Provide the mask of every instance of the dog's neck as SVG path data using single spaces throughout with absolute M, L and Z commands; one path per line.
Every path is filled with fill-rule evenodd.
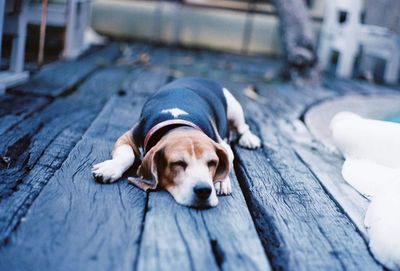
M 161 138 L 165 136 L 165 135 L 177 130 L 178 129 L 190 129 L 195 130 L 202 131 L 198 126 L 193 123 L 189 121 L 183 120 L 168 120 L 170 121 L 165 121 L 158 124 L 151 129 L 150 130 L 147 134 L 144 141 L 143 149 L 144 153 L 146 153 L 161 140 Z

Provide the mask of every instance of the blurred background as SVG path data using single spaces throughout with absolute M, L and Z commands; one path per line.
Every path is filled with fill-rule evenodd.
M 400 50 L 400 1 L 392 0 L 337 0 L 333 1 L 315 0 L 186 0 L 177 1 L 90 0 L 2 0 L 0 5 L 1 53 L 1 70 L 0 83 L 3 89 L 24 81 L 42 65 L 62 58 L 74 59 L 80 56 L 92 44 L 100 44 L 112 39 L 149 41 L 154 43 L 195 48 L 203 48 L 264 57 L 279 57 L 286 64 L 283 73 L 293 77 L 293 69 L 303 77 L 317 74 L 321 71 L 327 71 L 343 78 L 355 77 L 386 84 L 397 84 L 399 75 Z

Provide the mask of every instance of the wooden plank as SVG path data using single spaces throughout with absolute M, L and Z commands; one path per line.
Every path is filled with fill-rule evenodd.
M 5 238 L 0 253 L 0 270 L 33 269 L 41 270 L 45 268 L 61 270 L 82 269 L 88 270 L 165 269 L 176 267 L 180 269 L 266 269 L 268 264 L 257 237 L 238 184 L 234 178 L 235 192 L 232 197 L 224 197 L 216 209 L 198 211 L 178 206 L 166 192 L 150 193 L 147 206 L 145 194 L 123 182 L 113 185 L 97 185 L 91 181 L 89 169 L 92 163 L 106 158 L 113 142 L 120 132 L 132 123 L 127 118 L 138 117 L 138 107 L 154 88 L 153 82 L 165 76 L 181 74 L 202 75 L 227 82 L 226 87 L 241 91 L 248 83 L 259 83 L 261 94 L 267 98 L 267 103 L 260 105 L 239 96 L 248 114 L 259 124 L 266 144 L 264 149 L 256 152 L 238 149 L 236 168 L 258 230 L 274 268 L 279 269 L 380 269 L 368 252 L 368 248 L 348 218 L 336 204 L 340 203 L 345 210 L 350 210 L 335 197 L 335 202 L 325 193 L 335 194 L 324 185 L 325 180 L 334 183 L 337 176 L 337 161 L 327 154 L 321 162 L 319 149 L 311 153 L 316 144 L 298 119 L 305 108 L 317 100 L 327 98 L 335 93 L 282 87 L 280 83 L 267 85 L 255 70 L 249 78 L 236 76 L 240 72 L 246 73 L 247 68 L 240 65 L 241 59 L 230 62 L 228 55 L 224 63 L 234 63 L 234 74 L 217 65 L 219 54 L 208 54 L 204 51 L 189 52 L 196 64 L 198 56 L 202 58 L 196 69 L 190 69 L 191 64 L 174 66 L 172 71 L 160 59 L 168 56 L 169 49 L 161 48 L 152 54 L 154 61 L 147 66 L 151 73 L 134 71 L 124 85 L 124 90 L 119 92 L 123 97 L 113 97 L 101 114 L 70 155 L 59 171 L 53 176 L 75 143 L 65 148 L 71 141 L 68 128 L 50 144 L 35 140 L 29 146 L 39 147 L 33 152 L 34 166 L 9 198 L 0 202 L 0 211 L 14 216 L 0 219 L 0 223 L 7 222 L 8 236 L 18 223 L 22 222 L 11 238 Z M 81 102 L 70 110 L 40 108 L 36 114 L 33 109 L 30 123 L 17 120 L 14 131 L 22 141 L 13 139 L 17 150 L 26 148 L 26 139 L 30 140 L 35 131 L 24 132 L 24 127 L 47 125 L 39 138 L 54 137 L 52 133 L 57 119 L 62 120 L 80 108 L 92 108 L 86 103 Z M 28 207 L 51 176 L 51 180 L 36 200 L 27 216 L 21 220 Z M 43 112 L 52 113 L 65 112 L 58 118 L 43 117 Z M 74 103 L 58 103 L 59 109 Z M 24 196 L 12 199 L 21 189 Z M 177 50 L 176 55 L 185 55 L 186 50 Z M 72 132 L 72 142 L 81 138 Z M 95 96 L 87 96 L 95 101 L 99 92 Z M 131 92 L 136 93 L 132 104 Z M 142 222 L 146 223 L 140 235 Z M 251 242 L 259 243 L 252 248 Z M 46 145 L 52 146 L 52 153 Z M 213 63 L 208 57 L 213 55 Z M 348 193 L 339 189 L 338 193 Z
M 139 72 L 141 77 L 139 81 L 135 76 L 130 76 L 124 81 L 123 86 L 123 90 L 126 92 L 133 92 L 140 95 L 149 96 L 156 91 L 157 91 L 160 86 L 166 83 L 171 80 L 170 57 L 172 53 L 173 49 L 166 47 L 155 47 L 147 46 L 147 48 L 140 48 L 141 55 L 147 55 L 148 61 L 142 63 L 144 68 L 148 72 L 146 73 Z M 136 54 L 128 57 L 123 61 L 130 63 L 137 63 L 137 58 L 141 58 Z M 132 49 L 137 50 L 135 45 Z M 160 84 L 155 84 L 155 80 Z M 158 81 L 163 80 L 162 83 Z
M 44 108 L 50 101 L 50 100 L 44 97 L 15 96 L 8 94 L 0 96 L 0 135 L 13 128 L 17 124 L 29 117 L 35 112 L 40 110 Z
M 260 56 L 245 56 L 235 55 L 223 53 L 221 57 L 215 58 L 221 62 L 220 67 L 225 67 L 225 71 L 228 73 L 231 78 L 237 82 L 246 82 L 250 83 L 261 82 L 269 82 L 274 81 L 279 78 L 284 63 L 281 59 L 277 58 L 264 57 Z
M 255 79 L 251 77 L 248 83 L 256 83 L 262 96 L 262 108 L 259 103 L 257 109 L 251 111 L 250 115 L 260 115 L 259 112 L 268 111 L 270 117 L 274 119 L 277 123 L 276 125 L 281 137 L 285 138 L 288 146 L 292 145 L 293 148 L 302 146 L 306 146 L 311 149 L 318 146 L 303 124 L 300 120 L 301 115 L 307 107 L 318 101 L 338 95 L 337 91 L 332 91 L 328 89 L 311 89 L 299 87 L 290 89 L 282 87 L 282 83 L 270 84 L 266 85 L 264 81 L 256 80 L 252 82 Z M 329 195 L 337 196 L 341 193 L 346 193 L 338 197 L 338 201 L 349 216 L 350 213 L 353 221 L 357 226 L 361 226 L 360 214 L 363 214 L 365 204 L 365 200 L 350 187 L 340 187 L 330 179 L 333 175 L 323 175 L 321 170 L 317 176 L 322 180 L 316 180 L 310 171 L 308 171 L 310 177 L 326 186 L 332 185 L 328 191 Z M 247 86 L 245 82 L 237 82 L 237 78 L 229 78 L 230 80 L 223 78 L 224 85 L 233 90 L 240 90 Z M 364 258 L 374 264 L 373 258 L 369 255 L 367 247 L 361 241 L 356 229 L 352 233 L 358 241 Z M 294 155 L 291 159 L 295 160 L 300 165 L 306 162 L 299 158 L 299 154 L 291 150 Z M 281 149 L 280 141 L 276 135 L 275 140 L 271 140 L 276 149 Z M 241 93 L 236 91 L 236 94 L 242 102 L 246 100 Z M 258 221 L 263 226 L 259 226 L 262 232 L 265 228 L 265 223 Z M 346 244 L 342 241 L 342 249 L 347 250 Z M 193 71 L 188 72 L 192 75 L 198 75 L 197 71 Z M 344 221 L 351 226 L 350 221 L 346 221 L 346 217 L 343 216 Z M 346 195 L 356 195 L 352 198 L 347 198 Z M 337 158 L 335 166 L 338 168 L 339 164 Z M 329 167 L 329 164 L 323 164 L 324 168 Z M 265 119 L 257 122 L 260 123 L 265 123 Z M 321 188 L 327 202 L 327 196 Z M 293 246 L 290 250 L 295 250 L 297 246 Z M 270 247 L 269 243 L 265 242 L 266 247 Z M 256 214 L 257 217 L 259 212 L 253 210 Z M 271 132 L 263 128 L 268 134 Z M 285 159 L 282 157 L 277 159 L 280 160 Z M 324 163 L 319 159 L 318 163 Z M 340 175 L 340 169 L 336 175 Z M 341 215 L 339 211 L 336 215 Z M 339 240 L 339 235 L 335 237 Z
M 298 156 L 311 170 L 334 200 L 341 206 L 343 210 L 353 222 L 361 233 L 365 240 L 369 239 L 364 224 L 364 219 L 369 200 L 364 197 L 344 180 L 341 174 L 344 159 L 334 152 L 329 153 L 327 149 L 321 144 L 300 144 L 294 140 L 295 144 L 292 144 Z M 375 85 L 360 81 L 340 79 L 329 77 L 323 82 L 327 88 L 334 89 L 341 95 L 362 95 L 366 96 L 371 95 L 389 95 L 395 93 L 396 91 L 383 86 Z M 308 137 L 312 138 L 311 133 Z
M 133 71 L 131 75 L 137 82 L 136 89 L 128 89 L 125 96 L 113 96 L 76 146 L 58 171 L 54 175 L 37 198 L 18 228 L 0 250 L 0 270 L 132 270 L 137 256 L 140 239 L 144 213 L 146 209 L 146 193 L 129 184 L 124 180 L 112 185 L 99 184 L 94 181 L 91 172 L 91 166 L 95 163 L 109 158 L 112 145 L 118 137 L 132 126 L 139 116 L 140 109 L 145 99 L 143 95 L 134 92 L 137 90 L 150 92 L 165 83 L 166 77 L 150 72 Z M 99 93 L 93 90 L 94 94 Z
M 343 162 L 344 162 L 342 158 L 332 154 L 328 154 L 317 148 L 309 148 L 308 146 L 294 145 L 294 149 L 296 153 L 300 158 L 309 168 L 323 186 L 324 188 L 341 207 L 343 210 L 352 221 L 360 232 L 365 240 L 368 240 L 368 236 L 364 224 L 364 218 L 369 202 L 368 200 L 359 193 L 344 180 L 341 174 Z
M 140 230 L 146 203 L 146 194 L 130 185 L 125 180 L 113 185 L 102 185 L 94 182 L 90 170 L 92 164 L 109 158 L 110 152 L 115 139 L 127 129 L 137 116 L 137 108 L 125 99 L 118 97 L 113 97 L 88 131 L 70 154 L 65 162 L 51 179 L 37 198 L 15 233 L 0 250 L 0 270 L 131 270 L 133 261 L 136 254 L 135 245 L 140 235 Z
M 335 96 L 339 94 L 346 94 L 346 89 L 341 93 L 335 89 L 334 91 L 315 89 L 298 88 L 294 90 L 289 90 L 281 88 L 277 91 L 272 91 L 268 89 L 267 101 L 264 108 L 268 108 L 269 117 L 277 119 L 277 129 L 288 146 L 293 146 L 289 148 L 292 155 L 292 159 L 302 167 L 308 174 L 307 178 L 313 179 L 314 183 L 319 187 L 324 199 L 331 204 L 330 207 L 337 208 L 336 202 L 332 202 L 324 190 L 324 186 L 319 185 L 318 180 L 324 185 L 334 182 L 325 175 L 318 175 L 323 181 L 316 179 L 315 175 L 306 167 L 305 163 L 294 150 L 297 147 L 304 145 L 311 148 L 315 148 L 316 144 L 300 120 L 301 115 L 308 106 L 320 100 Z M 340 240 L 340 235 L 336 236 L 328 236 L 327 239 L 333 243 L 339 243 L 340 247 L 337 251 L 345 252 L 352 248 L 357 249 L 357 253 L 361 255 L 360 260 L 373 266 L 378 269 L 381 267 L 375 263 L 361 237 L 346 216 L 341 213 L 342 209 L 335 209 L 334 215 L 340 216 L 343 220 L 341 222 L 348 226 L 343 230 L 350 232 L 353 238 L 357 240 L 356 245 L 348 246 L 345 240 Z M 216 76 L 212 69 L 212 64 L 209 71 L 205 71 L 199 68 L 178 70 L 178 74 L 183 75 L 183 74 L 207 76 L 216 79 L 224 78 L 223 72 L 220 72 L 223 76 Z M 346 204 L 354 200 L 354 206 L 348 205 L 353 208 L 362 206 L 362 201 L 356 197 L 352 199 L 346 199 L 348 202 L 343 202 L 341 208 L 347 208 L 348 211 Z M 358 255 L 354 255 L 342 260 L 337 260 L 338 266 L 347 261 L 358 261 Z M 275 148 L 280 149 L 282 143 L 278 136 L 275 136 L 275 141 L 271 140 Z M 186 58 L 193 57 L 192 63 L 198 63 L 197 52 L 185 55 Z M 331 187 L 349 195 L 354 194 L 354 190 L 346 189 L 343 191 L 338 190 L 337 187 Z M 362 93 L 369 93 L 370 90 L 361 89 Z M 260 113 L 264 110 L 261 107 L 257 109 Z M 332 188 L 328 193 L 334 195 Z M 362 212 L 362 208 L 357 210 L 356 208 L 356 212 Z M 362 265 L 355 265 L 360 269 Z M 256 116 L 257 112 L 251 111 Z M 328 223 L 329 218 L 323 223 Z M 208 61 L 204 59 L 200 60 L 204 62 Z M 323 239 L 319 242 L 323 243 Z M 280 160 L 284 159 L 281 156 Z M 342 199 L 347 198 L 342 196 Z
M 208 210 L 199 211 L 178 205 L 167 192 L 158 191 L 154 193 L 150 193 L 149 198 L 143 233 L 140 244 L 139 257 L 133 268 L 139 270 L 214 270 L 218 269 L 229 270 L 236 269 L 269 270 L 269 265 L 253 224 L 245 202 L 235 177 L 232 175 L 235 192 L 233 196 L 220 198 L 221 202 L 218 207 Z M 180 70 L 181 62 L 173 58 L 177 55 L 182 56 L 181 50 L 176 51 L 166 48 L 159 48 L 151 53 L 152 60 L 150 70 L 169 76 Z M 156 64 L 162 57 L 166 58 L 163 62 L 171 62 L 171 69 L 166 65 L 162 67 Z M 137 81 L 130 81 L 126 84 L 133 87 Z
M 147 213 L 145 219 L 145 224 L 140 249 L 139 259 L 136 268 L 138 270 L 270 270 L 269 264 L 256 232 L 236 177 L 232 173 L 233 195 L 219 198 L 220 202 L 217 207 L 207 210 L 197 210 L 177 205 L 173 198 L 166 192 L 150 193 Z
M 264 58 L 259 57 L 261 56 L 245 56 L 227 53 L 212 51 L 188 49 L 180 49 L 174 52 L 174 58 L 172 59 L 173 67 L 176 67 L 176 72 L 175 77 L 179 77 L 185 75 L 192 75 L 205 77 L 216 80 L 222 80 L 228 76 L 232 80 L 236 82 L 244 82 L 253 83 L 257 81 L 260 82 L 269 82 L 280 72 L 281 64 L 282 64 L 279 60 Z
M 329 153 L 327 149 L 321 144 L 303 144 L 296 140 L 299 134 L 292 130 L 292 135 L 293 141 L 292 146 L 299 157 L 310 169 L 319 180 L 326 190 L 339 205 L 352 221 L 365 239 L 368 240 L 368 236 L 364 224 L 364 218 L 369 201 L 359 193 L 344 180 L 341 174 L 343 159 L 334 153 Z M 383 95 L 396 93 L 396 90 L 382 86 L 369 84 L 365 82 L 353 80 L 347 80 L 328 77 L 324 83 L 327 88 L 333 89 L 341 95 L 374 95 L 379 94 Z M 314 137 L 306 131 L 307 137 L 312 138 Z M 302 127 L 306 130 L 308 128 Z
M 280 96 L 275 94 L 275 98 L 270 102 L 281 104 L 275 108 L 244 100 L 245 109 L 256 123 L 261 125 L 260 132 L 264 142 L 264 149 L 255 153 L 236 147 L 237 169 L 247 191 L 246 196 L 250 202 L 250 208 L 270 259 L 273 268 L 288 270 L 315 270 L 326 269 L 331 270 L 360 269 L 378 270 L 382 267 L 377 264 L 369 252 L 368 247 L 362 237 L 352 223 L 326 192 L 324 188 L 316 177 L 297 155 L 292 145 L 303 144 L 314 146 L 312 139 L 296 120 L 292 111 L 297 111 L 301 106 L 292 106 L 296 101 L 293 95 L 291 102 L 279 102 Z M 295 93 L 286 86 L 285 93 Z
M 300 119 L 302 113 L 316 100 L 325 99 L 333 97 L 336 93 L 328 91 L 324 89 L 314 89 L 310 91 L 316 95 L 309 95 L 309 89 L 303 88 L 299 90 L 293 86 L 289 87 L 281 85 L 259 84 L 258 89 L 263 98 L 265 98 L 264 111 L 268 111 L 278 127 L 281 136 L 287 139 L 289 144 L 295 153 L 298 159 L 308 167 L 318 180 L 326 191 L 334 200 L 355 225 L 365 239 L 368 240 L 363 222 L 367 204 L 367 200 L 355 190 L 345 182 L 341 176 L 342 159 L 333 153 L 328 153 L 324 146 L 316 141 Z M 279 148 L 277 144 L 274 148 Z
M 99 50 L 94 50 L 96 51 L 77 60 L 66 60 L 53 63 L 46 66 L 36 74 L 26 83 L 9 90 L 10 93 L 27 94 L 41 95 L 54 97 L 66 94 L 70 91 L 80 82 L 97 69 L 110 64 L 113 60 L 119 56 L 119 46 L 117 43 L 113 43 Z
M 321 93 L 310 99 L 298 100 L 294 99 L 290 102 L 281 103 L 273 112 L 279 112 L 273 116 L 276 120 L 281 133 L 288 141 L 293 150 L 296 154 L 298 159 L 308 167 L 318 180 L 326 191 L 355 225 L 365 239 L 368 240 L 363 221 L 366 209 L 368 203 L 366 199 L 344 181 L 341 175 L 341 171 L 343 159 L 334 153 L 330 153 L 322 144 L 316 141 L 303 122 L 299 121 L 301 112 L 306 110 L 315 99 L 319 101 Z M 287 87 L 285 93 L 293 97 L 293 90 Z M 274 99 L 274 104 L 279 102 L 279 96 Z M 333 97 L 334 95 L 329 95 L 322 99 Z
M 257 82 L 258 87 L 265 100 L 262 105 L 253 110 L 244 107 L 248 114 L 256 118 L 258 124 L 263 124 L 262 130 L 268 129 L 274 136 L 269 138 L 268 143 L 275 147 L 271 152 L 281 153 L 273 158 L 268 154 L 237 149 L 238 165 L 237 169 L 243 182 L 252 215 L 274 269 L 291 270 L 289 269 L 314 270 L 318 269 L 333 270 L 345 269 L 346 264 L 349 268 L 360 269 L 366 264 L 372 268 L 380 269 L 369 253 L 366 245 L 346 216 L 342 214 L 335 204 L 329 197 L 313 175 L 291 149 L 281 150 L 285 141 L 288 147 L 291 143 L 287 139 L 288 135 L 295 127 L 290 127 L 295 118 L 300 116 L 306 104 L 312 104 L 316 98 L 302 89 L 296 91 L 283 89 L 281 84 L 270 84 L 266 87 Z M 243 90 L 247 83 L 229 82 L 225 76 L 224 85 L 235 92 L 242 104 L 251 104 L 238 90 Z M 270 127 L 272 118 L 279 123 L 272 132 Z M 277 160 L 279 164 L 276 168 L 269 165 L 272 160 Z M 322 97 L 328 97 L 333 93 L 315 93 Z M 195 75 L 199 72 L 193 69 L 185 72 Z M 264 117 L 263 111 L 268 111 L 270 119 Z M 350 237 L 350 242 L 344 239 L 342 234 Z M 308 144 L 313 139 L 303 137 Z M 279 138 L 286 136 L 286 140 Z
M 16 227 L 27 210 L 42 188 L 66 158 L 70 151 L 81 138 L 83 134 L 100 111 L 110 96 L 118 92 L 120 84 L 127 75 L 127 68 L 108 68 L 97 72 L 74 93 L 67 97 L 59 98 L 41 111 L 37 112 L 0 136 L 0 154 L 10 158 L 10 163 L 6 166 L 2 164 L 0 189 L 0 241 L 4 242 L 12 230 Z
M 374 260 L 369 252 L 368 247 L 354 226 L 325 192 L 323 188 L 307 167 L 298 160 L 292 150 L 284 146 L 289 142 L 282 142 L 279 149 L 269 147 L 267 142 L 265 148 L 255 153 L 244 149 L 236 148 L 237 167 L 238 173 L 247 190 L 246 196 L 249 200 L 252 214 L 274 269 L 285 270 L 379 270 L 383 269 Z M 263 133 L 264 141 L 268 142 L 270 138 Z M 278 137 L 272 140 L 281 141 Z M 271 129 L 270 125 L 264 129 Z
M 313 104 L 325 99 L 345 94 L 347 90 L 337 91 L 324 88 L 289 87 L 283 87 L 281 82 L 274 82 L 265 84 L 265 80 L 260 80 L 253 77 L 248 78 L 246 83 L 229 73 L 229 82 L 225 73 L 225 78 L 218 78 L 240 98 L 243 102 L 247 100 L 240 92 L 249 84 L 256 84 L 262 97 L 263 108 L 267 108 L 272 115 L 280 129 L 280 133 L 288 139 L 297 156 L 300 161 L 309 167 L 329 194 L 340 206 L 343 210 L 355 224 L 366 239 L 365 230 L 363 223 L 363 218 L 366 204 L 366 200 L 351 187 L 344 183 L 340 175 L 342 161 L 326 153 L 323 147 L 317 143 L 300 119 L 305 110 Z M 193 62 L 198 62 L 197 58 L 206 63 L 207 53 L 203 52 L 199 58 L 196 53 L 184 55 L 186 58 L 191 57 Z M 212 61 L 217 63 L 218 58 L 212 53 L 207 56 Z M 193 75 L 198 75 L 198 69 L 189 69 L 189 73 Z M 238 66 L 243 62 L 237 63 L 234 61 L 228 66 Z M 313 160 L 312 153 L 322 156 Z M 206 76 L 215 76 L 212 71 Z M 246 63 L 242 66 L 245 70 Z

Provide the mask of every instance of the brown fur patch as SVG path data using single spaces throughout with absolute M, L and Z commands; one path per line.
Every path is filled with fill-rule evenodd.
M 185 161 L 189 164 L 192 158 L 197 160 L 204 159 L 218 159 L 218 164 L 221 166 L 227 167 L 219 170 L 220 176 L 226 176 L 229 171 L 229 163 L 227 160 L 227 154 L 225 150 L 200 131 L 189 129 L 177 129 L 164 136 L 162 140 L 164 145 L 163 153 L 165 161 L 165 168 L 160 169 L 160 185 L 164 187 L 176 185 L 175 178 L 179 173 L 178 171 L 183 169 L 178 167 L 176 168 L 170 165 L 177 161 Z M 213 168 L 210 168 L 212 176 L 216 175 L 218 167 L 217 166 Z M 161 143 L 160 141 L 157 145 Z M 224 174 L 226 170 L 226 174 Z
M 123 134 L 123 135 L 119 137 L 115 144 L 114 143 L 113 152 L 118 147 L 125 144 L 131 146 L 132 150 L 133 149 L 135 156 L 135 157 L 139 159 L 141 155 L 136 143 L 135 142 L 133 136 L 133 130 L 131 129 Z

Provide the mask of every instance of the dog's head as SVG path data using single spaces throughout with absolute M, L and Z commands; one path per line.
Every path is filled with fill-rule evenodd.
M 228 154 L 224 148 L 212 140 L 203 133 L 194 129 L 179 128 L 172 131 L 166 135 L 146 154 L 138 171 L 146 188 L 155 188 L 157 185 L 171 193 L 177 202 L 183 205 L 200 208 L 214 207 L 218 204 L 218 200 L 214 186 L 214 182 L 223 180 L 229 174 L 230 166 Z

